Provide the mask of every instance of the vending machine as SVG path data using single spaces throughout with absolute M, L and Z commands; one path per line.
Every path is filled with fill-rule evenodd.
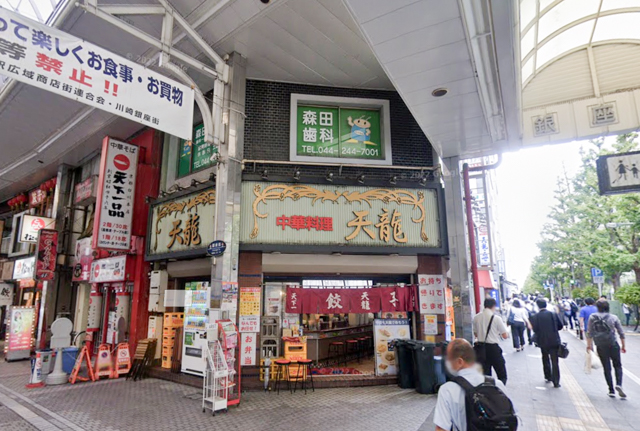
M 206 337 L 209 312 L 210 287 L 208 282 L 188 282 L 185 286 L 185 307 L 183 339 L 182 366 L 181 372 L 200 376 L 204 376 L 206 368 L 205 357 L 205 350 L 207 347 L 207 341 Z

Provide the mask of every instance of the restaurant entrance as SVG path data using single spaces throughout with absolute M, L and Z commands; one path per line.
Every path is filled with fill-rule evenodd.
M 334 274 L 330 276 L 270 276 L 265 274 L 265 286 L 282 286 L 282 294 L 285 298 L 285 308 L 282 323 L 283 347 L 286 355 L 288 337 L 303 339 L 306 344 L 307 358 L 313 361 L 312 373 L 319 378 L 340 375 L 387 376 L 396 374 L 394 340 L 400 338 L 414 338 L 416 324 L 412 305 L 415 289 L 411 275 L 353 275 L 338 277 Z M 268 306 L 269 295 L 266 296 L 265 310 Z

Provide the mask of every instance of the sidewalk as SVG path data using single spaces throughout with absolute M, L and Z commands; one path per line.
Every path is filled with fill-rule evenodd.
M 0 363 L 0 430 L 57 430 L 61 429 L 106 431 L 151 429 L 156 430 L 216 429 L 249 431 L 258 430 L 298 430 L 303 429 L 388 431 L 392 430 L 411 431 L 434 430 L 431 416 L 436 400 L 435 396 L 420 395 L 413 390 L 403 390 L 395 386 L 324 389 L 304 394 L 245 392 L 239 407 L 213 417 L 201 411 L 200 389 L 155 379 L 148 379 L 136 382 L 120 380 L 41 388 L 29 390 L 24 387 L 29 377 L 29 362 Z M 629 401 L 608 398 L 601 367 L 588 376 L 583 371 L 585 345 L 567 330 L 562 335 L 571 350 L 569 358 L 561 362 L 561 389 L 554 389 L 544 382 L 539 350 L 529 345 L 520 353 L 514 353 L 509 340 L 503 343 L 509 376 L 507 388 L 523 421 L 521 431 L 623 431 L 640 430 L 640 378 L 625 373 L 625 387 Z M 632 360 L 640 350 L 640 337 L 628 337 L 628 347 L 631 351 L 623 357 L 623 365 L 634 365 Z

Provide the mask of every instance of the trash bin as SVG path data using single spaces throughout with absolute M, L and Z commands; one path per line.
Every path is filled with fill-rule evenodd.
M 431 394 L 436 393 L 437 380 L 436 373 L 436 363 L 434 355 L 435 344 L 422 341 L 415 341 L 412 349 L 413 351 L 414 373 L 415 387 L 417 392 L 423 394 Z
M 62 368 L 65 373 L 70 374 L 73 370 L 76 360 L 79 348 L 75 347 L 68 347 L 63 349 L 62 354 Z
M 447 378 L 444 363 L 445 360 L 443 356 L 434 356 L 435 366 L 436 383 L 435 392 L 437 392 L 442 385 L 447 382 Z
M 398 366 L 398 383 L 399 387 L 404 389 L 415 388 L 413 357 L 413 348 L 414 340 L 396 340 L 395 343 L 396 358 Z

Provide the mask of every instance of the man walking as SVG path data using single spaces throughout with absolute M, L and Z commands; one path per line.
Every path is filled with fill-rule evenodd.
M 506 366 L 501 347 L 499 345 L 500 339 L 507 339 L 508 335 L 506 326 L 500 316 L 496 314 L 496 300 L 492 298 L 487 298 L 484 302 L 484 310 L 475 316 L 473 320 L 473 328 L 475 337 L 484 350 L 484 359 L 481 354 L 478 359 L 482 366 L 485 375 L 491 376 L 493 367 L 499 380 L 506 384 L 507 378 Z
M 547 301 L 542 298 L 535 301 L 540 311 L 534 316 L 532 316 L 531 321 L 537 345 L 540 347 L 542 355 L 543 371 L 546 382 L 552 382 L 555 388 L 560 388 L 560 376 L 558 360 L 558 348 L 561 343 L 559 332 L 563 329 L 563 323 L 557 314 L 547 310 Z
M 585 334 L 587 331 L 587 327 L 588 321 L 591 315 L 597 312 L 597 309 L 595 305 L 595 301 L 592 297 L 587 297 L 584 301 L 586 305 L 580 310 L 579 316 L 579 320 L 582 330 Z
M 625 335 L 623 329 L 618 317 L 609 313 L 610 309 L 608 301 L 600 299 L 596 302 L 597 312 L 591 315 L 588 322 L 587 331 L 587 353 L 593 350 L 593 343 L 597 348 L 597 353 L 602 363 L 605 377 L 609 390 L 608 395 L 613 398 L 615 395 L 611 372 L 612 364 L 615 371 L 616 381 L 615 389 L 618 393 L 621 399 L 626 399 L 626 395 L 622 388 L 623 369 L 621 363 L 621 352 L 626 354 Z M 616 330 L 619 336 L 622 347 L 621 348 L 616 339 Z

